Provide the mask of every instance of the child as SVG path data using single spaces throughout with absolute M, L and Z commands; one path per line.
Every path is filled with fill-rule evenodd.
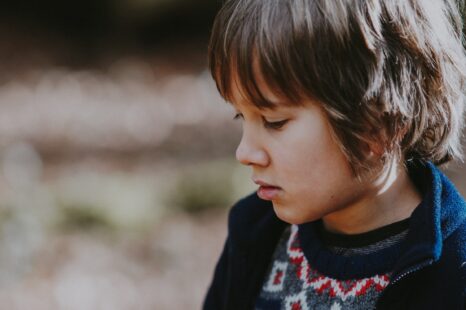
M 251 167 L 253 181 L 259 186 L 257 192 L 238 202 L 230 212 L 227 240 L 204 304 L 204 309 L 464 309 L 466 274 L 466 204 L 450 182 L 436 167 L 460 156 L 460 132 L 462 127 L 466 62 L 461 42 L 461 20 L 454 0 L 230 0 L 225 3 L 214 23 L 209 52 L 211 72 L 223 97 L 232 104 L 243 127 L 243 135 L 235 156 L 240 162 Z

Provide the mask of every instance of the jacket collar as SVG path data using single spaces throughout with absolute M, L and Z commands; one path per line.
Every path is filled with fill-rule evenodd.
M 423 194 L 423 201 L 421 205 L 415 209 L 411 217 L 410 230 L 405 240 L 409 246 L 400 258 L 395 269 L 401 269 L 405 266 L 415 264 L 421 261 L 430 259 L 435 262 L 439 260 L 442 250 L 444 240 L 450 236 L 466 219 L 466 203 L 454 186 L 447 178 L 434 164 L 429 162 L 425 163 L 408 163 L 408 168 L 410 173 L 410 177 Z

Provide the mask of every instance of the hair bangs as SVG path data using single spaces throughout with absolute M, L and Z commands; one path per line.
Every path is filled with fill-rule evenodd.
M 278 23 L 278 19 L 284 19 L 283 12 L 284 8 L 280 7 L 278 2 L 273 5 L 264 5 L 263 1 L 251 1 L 247 9 L 236 6 L 229 6 L 228 2 L 219 13 L 214 25 L 209 48 L 209 62 L 210 70 L 221 96 L 229 102 L 233 102 L 234 92 L 238 91 L 244 100 L 260 108 L 274 108 L 278 103 L 271 100 L 264 94 L 264 90 L 259 86 L 265 84 L 270 91 L 279 98 L 279 104 L 290 105 L 301 105 L 304 98 L 313 97 L 296 75 L 296 60 L 292 58 L 287 47 L 291 45 L 290 38 L 285 38 L 291 29 L 271 31 L 273 25 Z M 238 11 L 247 12 L 247 16 L 236 17 Z M 281 21 L 280 24 L 292 24 Z

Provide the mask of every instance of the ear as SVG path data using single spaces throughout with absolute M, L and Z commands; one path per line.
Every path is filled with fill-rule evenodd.
M 369 154 L 377 157 L 378 158 L 382 156 L 384 152 L 383 141 L 374 141 L 374 140 L 368 143 Z
M 383 156 L 386 150 L 387 145 L 388 141 L 387 133 L 384 129 L 380 128 L 376 129 L 373 129 L 369 137 L 369 141 L 367 141 L 367 145 L 368 151 L 370 156 L 378 159 Z

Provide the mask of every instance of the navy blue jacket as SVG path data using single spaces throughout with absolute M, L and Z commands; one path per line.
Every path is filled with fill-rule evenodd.
M 411 217 L 409 231 L 405 242 L 407 246 L 395 265 L 390 283 L 383 292 L 377 303 L 377 309 L 466 309 L 465 294 L 466 288 L 466 203 L 445 175 L 432 164 L 410 165 L 410 176 L 423 195 L 423 202 L 414 211 Z M 253 309 L 273 253 L 284 228 L 288 225 L 276 217 L 270 202 L 259 199 L 255 193 L 238 202 L 229 213 L 228 236 L 203 306 L 204 310 L 215 310 L 230 309 L 239 310 Z

